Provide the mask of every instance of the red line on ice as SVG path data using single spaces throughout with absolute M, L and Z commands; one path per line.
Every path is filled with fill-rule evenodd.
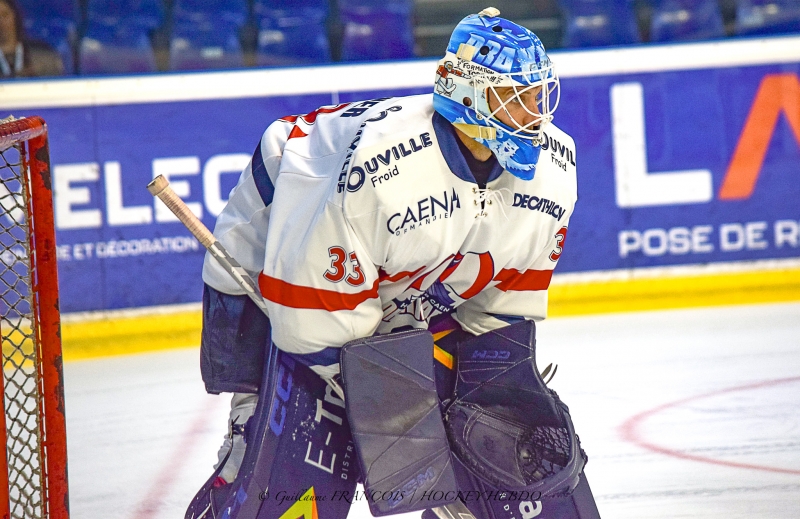
M 169 492 L 186 462 L 190 457 L 191 452 L 198 440 L 202 438 L 202 434 L 210 417 L 213 416 L 213 409 L 220 403 L 219 399 L 209 398 L 190 427 L 184 434 L 181 442 L 154 482 L 144 498 L 135 509 L 132 519 L 151 519 L 155 517 L 164 502 L 164 498 Z
M 758 389 L 771 386 L 800 381 L 800 377 L 792 377 L 755 383 L 724 389 L 687 398 L 664 404 L 636 415 L 630 418 L 620 426 L 619 431 L 623 439 L 648 450 L 665 455 L 688 460 L 724 466 L 771 472 L 800 475 L 800 470 L 786 469 L 761 465 L 735 462 L 716 459 L 708 457 L 690 454 L 656 444 L 646 440 L 640 432 L 639 427 L 649 418 L 668 409 L 678 407 L 693 401 L 734 392 Z

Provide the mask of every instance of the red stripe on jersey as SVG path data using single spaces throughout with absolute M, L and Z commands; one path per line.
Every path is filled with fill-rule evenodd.
M 522 272 L 515 269 L 502 269 L 494 279 L 501 282 L 495 287 L 503 291 L 526 291 L 547 290 L 549 286 L 553 272 L 552 270 L 529 270 Z
M 476 295 L 486 287 L 492 280 L 494 269 L 493 260 L 490 253 L 486 252 L 479 254 L 479 271 L 473 283 L 466 291 L 459 295 L 464 299 L 469 299 Z
M 402 271 L 396 274 L 392 275 L 389 274 L 382 269 L 379 269 L 379 282 L 389 281 L 390 282 L 396 282 L 407 277 L 412 277 L 416 275 L 425 269 L 425 266 L 423 266 L 418 269 L 414 271 Z
M 292 284 L 282 280 L 268 276 L 261 272 L 258 281 L 262 295 L 268 300 L 286 307 L 305 309 L 317 309 L 330 311 L 345 310 L 352 310 L 365 301 L 378 297 L 378 280 L 375 281 L 371 289 L 366 290 L 353 294 L 347 294 L 334 291 Z
M 321 114 L 333 113 L 342 109 L 350 105 L 352 103 L 345 103 L 330 107 L 322 107 L 310 113 L 302 115 L 293 115 L 281 117 L 279 120 L 285 122 L 295 123 L 300 118 L 308 124 L 314 124 L 318 115 Z
M 464 257 L 461 253 L 457 253 L 452 259 L 450 264 L 440 276 L 438 281 L 445 281 L 455 270 L 460 264 Z
M 299 138 L 305 137 L 309 134 L 307 134 L 300 129 L 299 126 L 294 126 L 288 137 L 288 139 Z
M 334 113 L 350 105 L 352 103 L 345 103 L 330 107 L 322 107 L 305 115 L 300 117 L 307 123 L 310 124 L 314 124 L 318 115 L 321 114 L 325 114 Z

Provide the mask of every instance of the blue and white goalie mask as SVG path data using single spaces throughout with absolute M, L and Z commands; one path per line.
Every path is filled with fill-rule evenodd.
M 527 29 L 497 16 L 499 11 L 493 8 L 487 8 L 479 14 L 466 17 L 456 27 L 451 37 L 445 57 L 440 61 L 436 74 L 433 108 L 469 137 L 490 148 L 503 168 L 523 180 L 531 180 L 534 176 L 542 142 L 543 129 L 552 119 L 560 97 L 559 80 L 539 38 Z

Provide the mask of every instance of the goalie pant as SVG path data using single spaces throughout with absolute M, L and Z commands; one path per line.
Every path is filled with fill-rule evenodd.
M 495 166 L 484 189 L 480 189 L 459 148 L 454 126 L 433 110 L 431 94 L 324 107 L 306 115 L 286 117 L 268 127 L 216 224 L 214 235 L 248 272 L 257 277 L 271 320 L 252 323 L 241 319 L 247 303 L 225 301 L 225 295 L 243 295 L 242 290 L 210 255 L 206 256 L 202 277 L 207 285 L 202 364 L 204 380 L 210 392 L 257 392 L 264 341 L 267 333 L 279 348 L 292 354 L 319 374 L 329 378 L 338 372 L 338 348 L 352 340 L 407 327 L 426 328 L 434 317 L 450 313 L 469 333 L 480 334 L 520 319 L 542 320 L 546 315 L 547 287 L 561 252 L 577 193 L 572 139 L 554 125 L 547 125 L 548 147 L 541 154 L 534 179 L 526 182 Z

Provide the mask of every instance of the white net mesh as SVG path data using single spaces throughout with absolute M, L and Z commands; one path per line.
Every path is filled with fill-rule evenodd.
M 40 383 L 36 368 L 37 342 L 33 328 L 32 273 L 29 248 L 30 232 L 25 216 L 26 184 L 23 180 L 25 174 L 20 147 L 15 146 L 0 152 L 0 328 L 2 335 L 3 381 L 4 385 L 7 457 L 9 485 L 10 518 L 45 518 L 42 473 L 44 462 L 41 458 L 41 396 Z

